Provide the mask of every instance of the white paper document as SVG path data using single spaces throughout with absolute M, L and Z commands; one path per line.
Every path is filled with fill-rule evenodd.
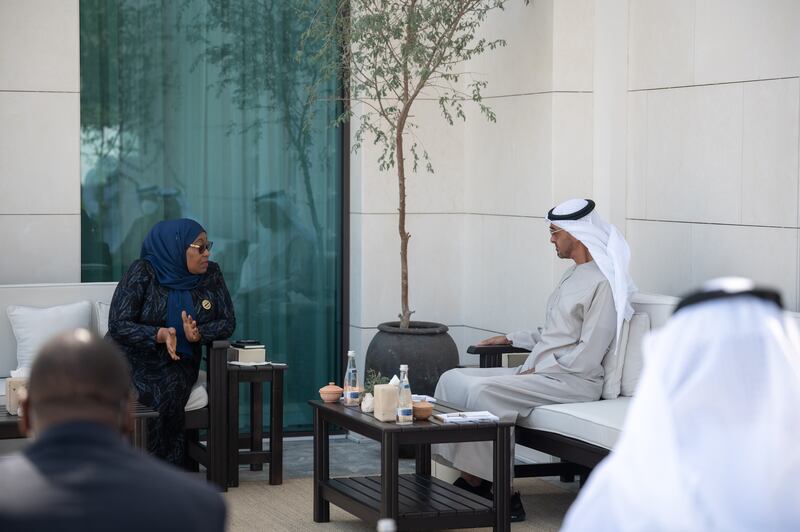
M 286 363 L 272 362 L 268 361 L 260 362 L 233 361 L 228 361 L 228 364 L 240 366 L 262 366 L 267 365 L 272 366 L 277 368 L 282 367 L 286 367 Z
M 435 414 L 434 417 L 441 421 L 448 423 L 462 423 L 485 422 L 499 421 L 499 417 L 487 411 L 476 411 L 472 412 L 456 412 L 439 414 Z

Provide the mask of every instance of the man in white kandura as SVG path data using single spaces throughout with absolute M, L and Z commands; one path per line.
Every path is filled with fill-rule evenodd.
M 572 199 L 552 208 L 547 215 L 551 237 L 558 256 L 576 262 L 565 273 L 547 302 L 545 326 L 535 331 L 521 331 L 486 339 L 478 345 L 511 345 L 532 350 L 525 364 L 518 368 L 461 368 L 448 371 L 439 380 L 435 394 L 436 398 L 462 406 L 469 410 L 487 410 L 510 422 L 529 415 L 533 408 L 546 404 L 596 401 L 601 395 L 604 374 L 601 363 L 607 352 L 615 347 L 615 339 L 624 321 L 632 316 L 631 297 L 636 289 L 628 273 L 630 250 L 624 238 L 615 227 L 601 218 L 594 210 L 595 204 L 592 200 Z M 431 449 L 435 459 L 463 472 L 455 485 L 490 498 L 493 458 L 491 442 L 438 444 Z M 512 522 L 524 520 L 525 515 L 519 495 L 515 492 L 510 501 Z
M 800 530 L 800 339 L 795 321 L 781 310 L 779 293 L 754 287 L 750 280 L 727 278 L 708 282 L 703 290 L 684 299 L 664 328 L 649 334 L 644 343 L 644 369 L 620 437 L 611 455 L 598 466 L 568 513 L 563 531 L 777 531 Z

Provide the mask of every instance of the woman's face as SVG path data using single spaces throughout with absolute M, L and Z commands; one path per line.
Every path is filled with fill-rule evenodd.
M 201 232 L 190 246 L 186 249 L 186 261 L 188 271 L 193 274 L 203 274 L 207 272 L 210 253 L 210 250 L 206 247 L 208 243 L 206 232 Z

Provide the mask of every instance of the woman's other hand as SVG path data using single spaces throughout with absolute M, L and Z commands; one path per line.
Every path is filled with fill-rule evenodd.
M 189 342 L 198 342 L 200 339 L 200 334 L 197 325 L 196 321 L 192 319 L 191 315 L 187 315 L 186 311 L 182 311 L 182 316 L 184 331 L 186 337 Z
M 166 343 L 167 350 L 170 357 L 175 361 L 180 360 L 176 350 L 177 344 L 176 330 L 172 327 L 168 328 L 159 328 L 157 333 L 156 340 L 159 343 Z

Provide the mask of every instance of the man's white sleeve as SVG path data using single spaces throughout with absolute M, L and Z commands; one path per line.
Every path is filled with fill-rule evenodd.
M 507 334 L 506 338 L 511 341 L 513 346 L 525 349 L 532 350 L 535 345 L 541 340 L 541 328 L 536 331 L 518 331 Z

